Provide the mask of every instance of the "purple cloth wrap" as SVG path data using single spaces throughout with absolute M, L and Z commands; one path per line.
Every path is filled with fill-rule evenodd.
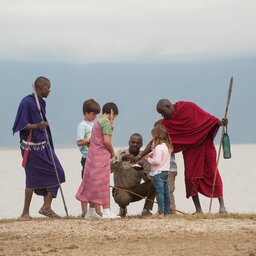
M 65 176 L 64 171 L 56 155 L 54 150 L 50 128 L 49 127 L 45 130 L 35 129 L 32 130 L 32 143 L 38 143 L 46 141 L 45 145 L 39 146 L 31 146 L 30 149 L 27 162 L 25 169 L 26 177 L 26 187 L 33 189 L 36 194 L 46 196 L 48 192 L 52 193 L 53 197 L 57 196 L 59 185 L 50 152 L 50 146 L 52 149 L 53 157 L 56 165 L 56 169 L 59 177 L 60 183 L 65 182 Z M 21 141 L 24 140 L 26 141 L 30 130 L 23 130 L 27 125 L 40 123 L 42 121 L 33 93 L 23 98 L 19 106 L 16 117 L 13 127 L 13 134 L 19 132 Z M 44 121 L 47 121 L 45 114 L 46 114 L 46 105 L 45 101 L 41 98 L 39 98 L 39 101 Z M 50 145 L 47 143 L 45 131 L 47 131 L 49 138 Z M 22 155 L 24 150 L 21 148 Z

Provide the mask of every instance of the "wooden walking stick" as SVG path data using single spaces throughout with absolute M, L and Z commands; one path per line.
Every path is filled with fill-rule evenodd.
M 158 204 L 156 201 L 149 199 L 148 198 L 138 194 L 134 192 L 127 189 L 121 188 L 115 186 L 111 186 L 111 184 L 109 187 L 119 190 L 124 191 L 128 193 L 130 193 L 137 196 L 141 198 L 157 204 Z M 187 213 L 180 211 L 176 209 L 170 209 L 172 210 L 183 214 L 187 214 Z
M 221 147 L 223 139 L 225 127 L 223 125 L 222 130 L 222 132 L 220 141 L 218 153 L 217 155 L 216 166 L 215 170 L 213 183 L 211 196 L 209 210 L 209 214 L 211 213 L 212 201 L 214 192 L 214 188 L 215 186 L 217 173 L 219 160 L 221 151 Z M 231 97 L 233 81 L 233 77 L 231 77 L 229 84 L 228 94 L 227 98 L 227 102 L 225 112 L 224 118 L 227 118 L 228 109 Z
M 44 130 L 46 138 L 47 143 L 50 151 L 50 156 L 51 154 L 52 161 L 54 168 L 56 177 L 59 185 L 62 198 L 64 206 L 64 207 L 67 217 L 69 217 L 67 207 L 65 202 L 64 195 L 62 189 L 62 188 L 59 177 L 57 170 L 56 165 L 53 154 L 53 151 L 50 142 L 49 136 L 46 127 Z M 42 114 L 41 107 L 39 101 L 38 96 L 35 89 L 35 85 L 33 83 L 32 86 L 35 98 L 36 104 L 40 114 L 41 120 L 44 121 L 44 119 Z

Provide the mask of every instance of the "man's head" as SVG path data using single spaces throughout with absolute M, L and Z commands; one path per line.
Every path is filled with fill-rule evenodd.
M 47 98 L 48 94 L 49 96 L 51 84 L 49 79 L 45 77 L 40 76 L 40 77 L 37 78 L 34 83 L 36 92 L 39 97 Z
M 168 99 L 163 99 L 159 100 L 156 106 L 156 109 L 158 113 L 162 115 L 165 119 L 170 119 L 171 114 L 174 112 L 174 107 Z
M 99 104 L 93 99 L 89 99 L 85 101 L 84 100 L 83 107 L 83 113 L 85 117 L 85 118 L 87 121 L 91 121 L 95 120 L 95 119 L 97 115 L 98 114 L 99 114 L 101 109 Z
M 133 133 L 135 134 L 132 134 L 129 140 L 129 150 L 130 154 L 131 154 L 135 156 L 137 156 L 139 153 L 141 146 L 142 148 L 143 143 L 143 139 L 141 135 L 137 133 Z

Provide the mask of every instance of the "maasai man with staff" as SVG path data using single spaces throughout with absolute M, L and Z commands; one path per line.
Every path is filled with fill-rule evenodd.
M 56 197 L 61 183 L 65 182 L 65 178 L 64 171 L 54 151 L 50 128 L 46 118 L 46 104 L 43 98 L 47 98 L 50 92 L 51 85 L 50 80 L 44 77 L 39 77 L 34 81 L 35 94 L 31 94 L 25 97 L 21 100 L 13 127 L 13 134 L 19 132 L 21 145 L 20 146 L 23 158 L 23 162 L 22 164 L 25 169 L 26 179 L 25 198 L 23 211 L 20 217 L 27 218 L 31 218 L 29 212 L 30 205 L 33 193 L 34 192 L 38 195 L 44 196 L 44 201 L 39 213 L 48 217 L 59 217 L 51 208 L 52 199 Z M 38 106 L 36 100 L 38 100 L 40 106 Z M 56 170 L 58 174 L 58 179 L 56 175 Z
M 157 112 L 163 116 L 161 123 L 166 129 L 171 138 L 174 149 L 174 153 L 181 152 L 183 153 L 185 172 L 186 198 L 192 197 L 195 207 L 197 213 L 202 213 L 202 211 L 198 195 L 200 193 L 208 197 L 211 197 L 215 171 L 216 167 L 216 152 L 214 144 L 214 139 L 220 126 L 226 126 L 228 122 L 226 118 L 220 120 L 208 113 L 192 102 L 188 102 L 180 101 L 173 104 L 167 99 L 160 99 L 156 106 Z M 219 211 L 221 213 L 225 213 L 226 211 L 223 198 L 223 188 L 220 174 L 217 172 L 214 190 L 213 197 L 218 198 L 220 206 Z M 132 161 L 136 162 L 137 161 L 146 155 L 151 151 L 151 143 L 149 143 L 143 152 Z

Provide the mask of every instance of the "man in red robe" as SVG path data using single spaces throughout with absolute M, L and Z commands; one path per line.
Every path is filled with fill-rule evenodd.
M 171 138 L 175 153 L 182 151 L 184 160 L 185 174 L 186 196 L 187 198 L 192 197 L 196 209 L 196 213 L 202 213 L 202 211 L 198 195 L 200 193 L 208 197 L 211 197 L 215 171 L 216 169 L 216 152 L 214 144 L 214 139 L 220 126 L 227 126 L 227 119 L 220 120 L 206 112 L 195 104 L 191 102 L 180 101 L 173 104 L 167 99 L 161 99 L 157 104 L 156 109 L 163 117 L 161 123 L 166 129 Z M 222 213 L 226 212 L 224 204 L 222 186 L 222 181 L 219 173 L 217 170 L 216 180 L 214 188 L 213 197 L 219 199 L 220 207 L 218 212 Z M 148 145 L 141 155 L 142 156 L 146 155 L 149 149 Z

